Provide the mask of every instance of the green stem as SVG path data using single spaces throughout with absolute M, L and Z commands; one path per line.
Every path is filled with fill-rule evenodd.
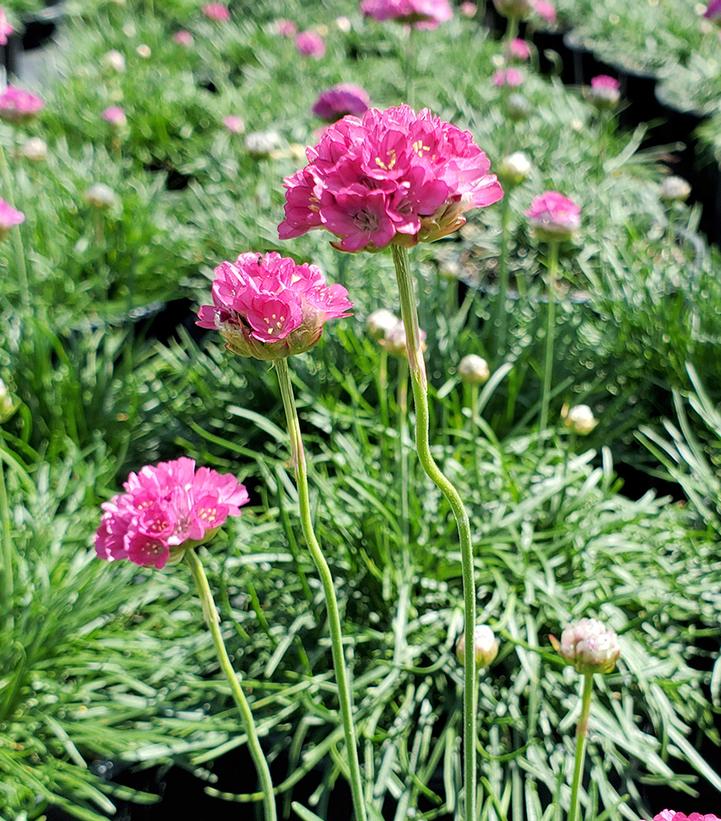
M 414 82 L 416 70 L 416 63 L 414 47 L 414 26 L 409 26 L 406 46 L 405 63 L 405 102 L 412 107 L 414 103 Z
M 558 266 L 559 243 L 553 240 L 549 245 L 547 269 L 548 282 L 547 287 L 547 300 L 548 298 L 546 337 L 542 400 L 540 423 L 540 435 L 542 436 L 548 425 L 550 398 L 552 384 L 554 356 L 556 296 L 556 281 Z
M 5 480 L 5 468 L 2 459 L 0 459 L 0 514 L 2 531 L 3 581 L 3 608 L 7 616 L 10 625 L 12 628 L 14 607 L 14 556 L 11 527 L 11 520 Z
M 593 673 L 585 673 L 582 698 L 582 707 L 576 734 L 576 746 L 573 777 L 568 821 L 576 821 L 578 814 L 578 804 L 580 787 L 583 777 L 587 736 L 593 689 Z
M 519 26 L 519 19 L 514 16 L 508 18 L 507 28 L 505 35 L 505 44 L 508 50 L 510 50 L 510 43 L 518 36 Z
M 397 401 L 398 409 L 398 458 L 400 471 L 401 493 L 401 520 L 404 543 L 404 549 L 407 550 L 409 533 L 408 451 L 406 445 L 408 437 L 408 423 L 407 419 L 408 405 L 408 363 L 402 357 L 399 362 L 398 385 Z
M 230 686 L 233 697 L 243 720 L 248 739 L 248 746 L 257 771 L 263 795 L 264 815 L 266 821 L 276 821 L 277 817 L 274 794 L 270 771 L 259 741 L 252 712 L 229 657 L 222 635 L 218 613 L 203 566 L 194 548 L 188 548 L 185 552 L 185 558 L 190 568 L 198 591 L 205 620 L 210 631 L 219 663 Z
M 501 251 L 499 265 L 500 280 L 497 301 L 496 325 L 498 332 L 496 351 L 500 354 L 504 352 L 507 326 L 507 300 L 509 281 L 508 259 L 509 249 L 509 227 L 511 211 L 509 193 L 507 192 L 502 203 Z
M 474 651 L 474 632 L 476 617 L 476 599 L 470 521 L 459 492 L 439 468 L 432 455 L 429 437 L 429 409 L 427 380 L 420 333 L 414 283 L 409 267 L 407 249 L 394 245 L 391 247 L 396 273 L 405 332 L 416 418 L 416 446 L 420 463 L 428 476 L 441 491 L 451 506 L 458 527 L 462 564 L 465 623 L 464 709 L 464 821 L 477 821 L 476 800 L 477 763 L 476 756 L 477 726 L 477 700 L 476 687 L 477 671 Z
M 13 249 L 20 287 L 23 306 L 25 310 L 29 310 L 31 303 L 29 282 L 21 230 L 21 226 L 15 226 L 10 232 L 12 237 Z M 4 146 L 0 145 L 0 174 L 5 196 L 10 204 L 17 207 L 14 201 L 14 188 Z
M 355 811 L 356 821 L 367 821 L 358 753 L 356 733 L 353 718 L 352 696 L 343 651 L 343 640 L 339 610 L 331 571 L 315 534 L 312 519 L 305 452 L 287 359 L 279 359 L 275 363 L 286 419 L 298 493 L 302 530 L 323 587 L 327 611 L 334 667 L 349 770 L 349 777 Z

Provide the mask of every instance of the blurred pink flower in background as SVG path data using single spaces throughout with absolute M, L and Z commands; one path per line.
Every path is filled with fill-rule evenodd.
M 138 565 L 162 568 L 175 554 L 182 554 L 183 546 L 195 546 L 210 539 L 230 516 L 240 516 L 240 507 L 249 502 L 247 489 L 231 475 L 219 473 L 206 467 L 196 469 L 194 460 L 183 457 L 176 460 L 143 467 L 138 473 L 131 473 L 124 485 L 125 492 L 117 495 L 102 505 L 103 515 L 95 537 L 95 549 L 98 557 L 109 561 L 126 559 Z
M 5 238 L 11 228 L 21 224 L 25 221 L 25 215 L 16 209 L 4 200 L 0 198 L 0 240 Z
M 14 28 L 9 22 L 6 11 L 3 7 L 0 7 L 0 46 L 4 46 L 7 45 L 8 37 L 14 33 Z
M 348 114 L 355 115 L 362 115 L 370 107 L 370 98 L 367 92 L 360 86 L 344 83 L 332 87 L 321 93 L 316 100 L 312 108 L 313 113 L 320 118 L 329 122 L 333 122 Z
M 239 115 L 228 115 L 223 118 L 223 123 L 227 130 L 234 134 L 240 134 L 244 132 L 245 128 L 244 120 Z
M 557 12 L 554 4 L 546 0 L 534 0 L 533 9 L 537 16 L 538 16 L 546 22 L 550 24 L 555 24 L 557 20 Z
M 721 23 L 721 0 L 710 0 L 704 14 L 704 17 L 715 22 Z
M 286 194 L 285 218 L 279 227 L 280 239 L 291 239 L 314 229 L 327 229 L 338 238 L 333 247 L 349 252 L 381 249 L 393 243 L 409 246 L 425 241 L 432 241 L 453 232 L 465 224 L 465 211 L 486 206 L 501 200 L 503 192 L 486 155 L 474 142 L 472 135 L 424 110 L 418 113 L 404 105 L 384 110 L 370 109 L 360 118 L 348 116 L 325 129 L 318 145 L 307 150 L 309 164 L 285 180 Z
M 283 37 L 294 37 L 297 33 L 297 26 L 293 21 L 286 19 L 280 19 L 275 22 L 274 27 L 275 33 Z
M 293 260 L 272 252 L 264 255 L 257 253 L 242 253 L 234 263 L 224 261 L 216 269 L 212 289 L 213 305 L 202 305 L 197 324 L 201 327 L 220 331 L 229 350 L 238 355 L 264 360 L 275 360 L 307 351 L 319 340 L 326 320 L 347 317 L 352 306 L 345 288 L 338 284 L 328 285 L 319 267 L 309 264 L 298 264 Z
M 477 12 L 477 7 L 476 3 L 470 2 L 463 2 L 460 6 L 460 11 L 463 16 L 470 18 L 474 17 Z
M 311 31 L 305 31 L 298 34 L 295 41 L 297 50 L 301 55 L 311 57 L 315 59 L 321 59 L 325 54 L 326 48 L 324 39 L 318 33 Z
M 111 106 L 102 111 L 102 119 L 115 128 L 121 128 L 127 125 L 127 118 L 123 108 L 116 106 Z
M 8 84 L 0 96 L 0 119 L 13 123 L 22 123 L 34 119 L 44 106 L 43 99 L 30 92 Z
M 208 3 L 202 7 L 202 13 L 209 19 L 218 22 L 226 22 L 230 20 L 231 16 L 228 7 L 222 3 Z
M 190 47 L 193 45 L 194 41 L 193 35 L 189 31 L 185 30 L 178 30 L 173 36 L 173 41 L 177 44 L 186 47 Z
M 550 241 L 557 241 L 569 239 L 579 230 L 581 223 L 581 207 L 572 200 L 557 191 L 547 191 L 534 199 L 530 207 L 525 213 L 537 237 Z
M 616 106 L 620 100 L 620 82 L 616 79 L 607 75 L 599 75 L 592 78 L 589 94 L 590 101 L 599 108 L 612 108 Z
M 530 59 L 531 55 L 531 49 L 528 43 L 524 40 L 520 38 L 514 38 L 508 46 L 508 54 L 511 58 L 522 61 L 526 61 Z
M 451 19 L 453 15 L 453 10 L 448 0 L 361 0 L 361 11 L 366 15 L 378 21 L 394 20 L 401 23 L 412 24 L 419 28 L 431 29 Z
M 705 814 L 694 812 L 689 815 L 669 809 L 663 811 L 654 817 L 653 821 L 721 821 L 720 818 L 713 814 Z
M 511 67 L 512 68 L 500 69 L 495 72 L 492 78 L 493 85 L 500 87 L 519 87 L 524 81 L 524 75 L 519 69 Z

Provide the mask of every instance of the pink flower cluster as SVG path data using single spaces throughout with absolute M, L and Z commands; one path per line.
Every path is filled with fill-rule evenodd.
M 557 20 L 557 12 L 553 3 L 546 0 L 536 0 L 533 4 L 533 10 L 537 16 L 538 16 L 546 22 L 550 24 L 555 24 Z
M 534 231 L 538 238 L 549 241 L 558 241 L 570 239 L 579 230 L 581 223 L 581 208 L 574 201 L 555 191 L 548 191 L 533 200 L 529 209 L 525 212 Z
M 22 224 L 25 220 L 25 215 L 13 207 L 3 199 L 0 199 L 0 239 L 4 238 L 12 227 Z
M 590 100 L 599 108 L 606 109 L 615 107 L 620 100 L 621 95 L 620 90 L 620 82 L 616 79 L 607 75 L 599 75 L 592 78 L 589 96 Z
M 297 26 L 293 21 L 286 19 L 279 19 L 275 21 L 274 28 L 275 33 L 280 36 L 288 38 L 293 37 L 297 34 Z
M 229 132 L 233 134 L 242 134 L 245 129 L 245 123 L 242 117 L 238 115 L 231 115 L 224 116 L 223 121 L 224 125 Z
M 285 180 L 286 194 L 285 218 L 279 227 L 280 239 L 292 239 L 315 229 L 326 229 L 340 239 L 334 246 L 343 251 L 379 250 L 393 243 L 411 246 L 421 241 L 432 241 L 455 231 L 465 223 L 464 213 L 473 208 L 491 205 L 502 198 L 503 191 L 495 175 L 490 174 L 490 163 L 486 155 L 475 143 L 471 134 L 444 121 L 425 109 L 418 113 L 405 105 L 384 110 L 370 109 L 360 118 L 348 116 L 325 130 L 317 146 L 307 149 L 308 165 Z
M 493 85 L 497 87 L 508 87 L 513 88 L 518 87 L 523 84 L 524 76 L 522 71 L 514 67 L 504 69 L 500 69 L 493 74 L 492 81 Z
M 348 316 L 352 306 L 345 288 L 337 284 L 328 285 L 320 268 L 310 264 L 299 265 L 293 260 L 272 252 L 267 254 L 249 253 L 241 254 L 234 263 L 225 261 L 216 268 L 212 291 L 213 305 L 203 305 L 199 311 L 198 326 L 220 331 L 229 350 L 238 355 L 264 360 L 275 360 L 307 351 L 320 339 L 325 321 Z
M 145 466 L 137 473 L 131 473 L 124 485 L 125 492 L 117 495 L 102 505 L 103 515 L 95 537 L 95 548 L 98 557 L 105 560 L 126 559 L 138 565 L 162 568 L 168 561 L 181 553 L 182 548 L 199 544 L 211 538 L 230 516 L 239 516 L 241 507 L 250 501 L 246 488 L 231 475 L 219 473 L 206 467 L 196 469 L 194 460 L 186 457 L 152 466 Z
M 312 108 L 314 114 L 325 121 L 333 122 L 349 114 L 358 116 L 363 114 L 370 106 L 370 98 L 368 94 L 362 87 L 352 84 L 340 84 L 323 91 L 317 98 Z
M 14 123 L 23 123 L 32 119 L 45 107 L 42 99 L 28 91 L 8 85 L 0 96 L 0 119 Z
M 326 47 L 325 42 L 322 36 L 316 32 L 308 30 L 298 34 L 295 41 L 297 51 L 303 56 L 310 57 L 316 59 L 320 59 L 326 54 Z
M 520 38 L 514 38 L 508 46 L 508 57 L 521 61 L 528 61 L 531 56 L 531 49 L 527 41 Z
M 361 4 L 361 11 L 367 16 L 379 21 L 391 20 L 402 23 L 414 25 L 418 28 L 430 29 L 437 28 L 440 24 L 449 20 L 453 17 L 452 8 L 448 0 L 363 0 Z
M 228 7 L 222 3 L 207 3 L 202 8 L 202 12 L 206 18 L 216 22 L 225 22 L 229 21 L 231 16 Z
M 694 812 L 689 815 L 684 814 L 684 813 L 666 809 L 654 817 L 653 821 L 721 821 L 721 818 L 720 818 L 713 814 L 705 814 Z
M 721 23 L 721 0 L 710 0 L 704 14 L 704 17 L 713 21 Z
M 192 33 L 186 30 L 178 30 L 173 36 L 173 42 L 177 44 L 187 48 L 192 47 L 194 40 Z
M 103 111 L 102 115 L 102 119 L 114 128 L 124 128 L 127 124 L 127 118 L 123 108 L 116 106 L 110 106 Z
M 5 46 L 8 42 L 8 37 L 13 34 L 14 30 L 13 26 L 9 22 L 6 11 L 3 7 L 0 7 L 0 46 Z

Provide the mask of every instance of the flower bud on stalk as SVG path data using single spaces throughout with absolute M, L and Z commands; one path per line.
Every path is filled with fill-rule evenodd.
M 499 165 L 498 170 L 498 175 L 502 182 L 507 187 L 516 187 L 525 181 L 531 173 L 532 167 L 531 163 L 527 155 L 522 152 L 516 152 L 502 159 Z
M 558 192 L 548 191 L 534 199 L 526 214 L 532 229 L 537 238 L 548 242 L 557 242 L 573 239 L 580 228 L 581 222 L 581 208 L 574 202 Z
M 497 656 L 499 649 L 499 643 L 492 630 L 488 625 L 476 625 L 474 632 L 474 655 L 478 669 L 483 669 L 491 665 Z M 464 666 L 465 652 L 465 638 L 463 633 L 458 640 L 456 647 L 456 656 L 460 664 Z
M 692 189 L 689 183 L 681 177 L 672 175 L 664 179 L 660 187 L 660 198 L 667 202 L 684 202 L 689 198 Z
M 85 201 L 94 208 L 101 210 L 105 210 L 109 209 L 118 203 L 118 198 L 116 193 L 108 186 L 102 183 L 96 183 L 89 188 L 85 194 Z
M 25 217 L 24 213 L 16 209 L 4 200 L 0 199 L 0 241 L 4 240 L 12 228 L 16 227 L 25 221 Z
M 615 108 L 620 101 L 621 97 L 619 81 L 614 78 L 607 75 L 599 75 L 591 79 L 591 85 L 587 93 L 589 101 L 599 110 L 610 110 Z
M 533 3 L 529 0 L 493 0 L 495 8 L 500 15 L 509 18 L 514 18 L 518 20 L 525 19 L 530 16 L 533 11 Z
M 582 436 L 588 435 L 597 427 L 598 423 L 591 409 L 588 405 L 579 405 L 570 407 L 566 404 L 562 407 L 561 414 L 565 427 L 575 433 Z
M 385 337 L 386 334 L 400 323 L 400 319 L 390 311 L 386 309 L 378 309 L 370 314 L 366 320 L 366 327 L 371 337 L 375 340 L 379 340 Z
M 487 361 L 478 355 L 470 354 L 462 358 L 458 367 L 458 373 L 461 379 L 465 384 L 476 385 L 481 385 L 486 383 L 490 376 L 490 370 Z
M 32 162 L 41 162 L 47 160 L 48 150 L 47 142 L 38 137 L 32 137 L 25 141 L 20 148 L 18 152 L 21 157 Z
M 8 388 L 4 381 L 0 378 L 0 424 L 4 423 L 14 414 L 18 406 L 18 402 Z
M 560 643 L 554 636 L 550 637 L 551 644 L 564 660 L 574 667 L 576 671 L 583 674 L 610 673 L 615 667 L 621 652 L 616 632 L 596 619 L 585 618 L 570 624 L 563 631 Z

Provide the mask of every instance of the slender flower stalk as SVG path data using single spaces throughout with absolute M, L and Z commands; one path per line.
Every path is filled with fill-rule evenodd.
M 341 622 L 335 589 L 331 572 L 315 533 L 312 520 L 306 458 L 287 358 L 274 361 L 284 408 L 298 493 L 302 530 L 322 585 L 325 597 L 331 642 L 333 663 L 338 690 L 341 718 L 345 737 L 350 781 L 356 821 L 367 821 L 358 753 L 356 733 L 353 718 L 352 695 L 343 651 Z
M 583 778 L 588 730 L 593 690 L 593 673 L 585 673 L 583 679 L 583 685 L 581 713 L 577 727 L 574 765 L 568 821 L 576 821 L 578 814 L 579 791 Z
M 191 571 L 201 603 L 204 618 L 212 637 L 213 643 L 220 666 L 230 686 L 232 695 L 240 713 L 247 733 L 249 750 L 257 771 L 263 795 L 264 815 L 266 821 L 276 821 L 277 815 L 272 782 L 270 771 L 260 743 L 251 708 L 248 702 L 228 654 L 223 638 L 218 613 L 203 565 L 195 549 L 189 548 L 184 551 L 184 557 Z
M 406 335 L 408 359 L 416 416 L 416 446 L 420 463 L 428 476 L 441 491 L 450 504 L 457 524 L 461 549 L 464 603 L 464 635 L 465 649 L 464 672 L 464 746 L 463 750 L 464 768 L 464 821 L 477 821 L 476 798 L 477 768 L 476 752 L 477 734 L 477 666 L 474 651 L 474 634 L 476 618 L 476 599 L 470 521 L 462 499 L 456 488 L 437 466 L 431 451 L 429 436 L 429 411 L 427 379 L 419 325 L 414 283 L 406 249 L 396 244 L 391 247 L 400 297 L 401 313 Z
M 541 433 L 547 429 L 553 373 L 555 337 L 556 309 L 556 299 L 559 245 L 557 241 L 549 242 L 547 269 L 548 280 L 547 285 L 547 319 L 545 345 L 544 370 L 540 426 Z
M 404 551 L 408 550 L 409 530 L 409 471 L 407 442 L 408 436 L 408 364 L 406 359 L 402 358 L 399 362 L 397 396 L 398 422 L 398 458 L 400 471 L 401 493 L 401 511 L 402 531 L 404 543 Z
M 15 262 L 21 293 L 22 304 L 25 311 L 29 310 L 31 303 L 29 279 L 25 254 L 21 231 L 19 227 L 11 232 Z M 2 181 L 3 192 L 9 201 L 14 201 L 14 188 L 4 146 L 0 145 L 0 177 Z
M 510 197 L 505 196 L 501 205 L 501 251 L 499 261 L 499 291 L 496 312 L 496 324 L 498 331 L 498 335 L 496 351 L 500 354 L 504 352 L 507 330 L 507 314 L 506 305 L 508 296 L 509 278 L 509 268 L 508 264 L 510 223 L 511 212 L 510 207 Z

